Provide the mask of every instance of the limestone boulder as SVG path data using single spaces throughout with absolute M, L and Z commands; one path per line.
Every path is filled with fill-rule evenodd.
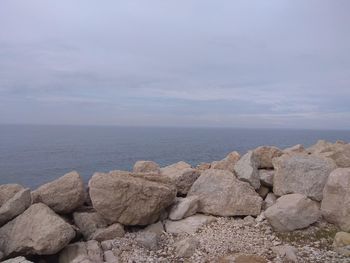
M 117 222 L 126 225 L 147 225 L 156 222 L 159 218 L 162 211 L 173 203 L 176 196 L 176 190 L 173 184 L 166 178 L 156 175 L 145 175 L 139 174 L 135 175 L 127 172 L 114 171 L 109 173 L 95 173 L 92 177 L 89 183 L 89 190 L 93 206 L 98 213 L 105 219 L 112 223 Z
M 199 198 L 196 196 L 189 196 L 191 197 L 183 198 L 176 198 L 174 205 L 171 208 L 169 214 L 169 218 L 172 220 L 180 220 L 186 217 L 193 215 L 197 212 L 199 204 Z
M 18 192 L 25 189 L 24 188 L 24 187 L 18 184 L 3 184 L 5 185 L 0 185 L 0 207 L 4 204 L 10 199 Z
M 255 215 L 259 215 L 260 213 L 262 203 L 262 199 L 248 183 L 238 180 L 234 175 L 234 174 L 226 170 L 220 170 L 210 169 L 203 172 L 197 180 L 192 186 L 188 194 L 188 197 L 193 196 L 197 196 L 199 199 L 199 204 L 198 211 L 207 214 L 222 216 L 232 216 Z
M 276 203 L 267 209 L 264 213 L 265 217 L 276 231 L 285 232 L 293 231 L 293 230 L 305 228 L 315 222 L 319 219 L 321 215 L 319 205 L 317 202 L 313 201 L 305 196 L 300 194 L 289 194 L 281 197 L 277 199 Z
M 31 199 L 31 194 L 30 189 L 24 189 L 19 191 L 13 196 L 0 206 L 0 226 L 1 226 L 25 211 L 31 204 L 32 200 Z
M 321 205 L 321 211 L 324 218 L 329 222 L 335 224 L 344 231 L 350 231 L 350 172 L 350 168 L 338 168 L 331 173 L 324 188 L 323 195 L 323 199 Z
M 298 155 L 284 155 L 278 158 L 274 159 L 274 166 L 276 171 L 274 176 L 273 187 L 273 192 L 278 196 L 293 193 L 297 193 L 305 195 L 310 198 L 318 201 L 322 200 L 323 194 L 323 189 L 330 174 L 336 167 L 334 161 L 328 158 L 317 156 L 296 154 Z
M 279 148 L 272 146 L 260 146 L 253 151 L 258 163 L 258 168 L 261 169 L 269 169 L 273 168 L 272 159 L 278 157 L 282 155 L 283 153 Z
M 273 185 L 273 180 L 275 172 L 274 170 L 270 170 L 262 169 L 257 172 L 259 172 L 259 176 L 261 185 L 267 186 L 268 187 L 272 187 Z
M 83 180 L 77 172 L 73 171 L 53 181 L 43 185 L 34 191 L 32 193 L 33 203 L 44 203 L 57 213 L 61 213 L 64 214 L 73 212 L 77 208 L 83 204 L 85 200 L 85 193 Z
M 234 151 L 234 152 L 229 153 L 225 158 L 219 161 L 216 161 L 212 162 L 210 167 L 213 169 L 227 170 L 233 173 L 235 164 L 237 163 L 240 158 L 240 154 L 238 152 Z
M 103 252 L 100 245 L 97 241 L 91 240 L 92 241 L 84 242 L 79 242 L 71 244 L 64 248 L 60 253 L 58 262 L 61 263 L 100 263 L 104 262 L 103 259 Z
M 161 168 L 161 174 L 165 177 L 172 181 L 176 186 L 178 194 L 181 195 L 186 195 L 189 190 L 198 177 L 199 177 L 200 173 L 198 170 L 194 169 L 188 164 L 184 162 L 179 162 L 174 164 Z
M 249 151 L 249 152 L 242 156 L 242 158 L 236 163 L 234 167 L 234 171 L 238 178 L 243 181 L 247 182 L 255 188 L 253 189 L 258 189 L 260 186 L 260 181 L 258 169 L 258 160 L 256 156 L 253 151 Z
M 194 215 L 178 221 L 166 220 L 165 223 L 165 228 L 166 232 L 173 234 L 182 234 L 186 233 L 191 235 L 192 234 L 193 234 L 202 227 L 208 224 L 216 221 L 216 217 L 199 214 L 195 214 L 197 215 Z
M 75 232 L 74 229 L 46 205 L 41 203 L 32 205 L 20 215 L 0 228 L 0 251 L 2 251 L 6 257 L 13 255 L 28 255 L 32 254 L 45 255 L 55 254 L 68 244 L 75 236 Z
M 158 164 L 152 161 L 137 161 L 134 166 L 133 168 L 133 172 L 136 173 L 151 173 L 160 174 L 160 168 Z

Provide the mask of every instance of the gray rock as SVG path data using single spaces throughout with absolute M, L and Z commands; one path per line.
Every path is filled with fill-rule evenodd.
M 136 242 L 141 246 L 149 250 L 156 250 L 158 249 L 159 235 L 158 236 L 155 232 L 145 231 L 140 231 L 137 236 L 136 238 Z
M 346 231 L 350 231 L 350 190 L 350 168 L 338 168 L 331 173 L 324 188 L 323 195 L 323 199 L 321 205 L 321 211 L 324 218 L 329 222 L 337 225 L 341 230 Z
M 172 220 L 180 220 L 186 217 L 196 214 L 196 213 L 198 209 L 199 202 L 199 198 L 196 196 L 190 196 L 186 198 L 177 198 L 169 213 L 169 218 Z
M 71 244 L 66 247 L 60 252 L 59 259 L 59 263 L 82 263 L 80 262 L 89 263 L 102 263 L 103 261 L 103 252 L 100 245 L 97 241 L 91 240 L 87 242 L 79 242 Z
M 83 180 L 77 172 L 73 171 L 63 176 L 58 179 L 41 186 L 39 188 L 32 192 L 33 203 L 44 203 L 57 213 L 61 213 L 63 214 L 72 212 L 83 204 L 85 200 L 85 193 Z
M 19 191 L 13 196 L 9 199 L 1 206 L 0 207 L 0 226 L 1 226 L 25 211 L 31 204 L 32 200 L 31 199 L 31 194 L 30 189 L 24 189 Z
M 136 173 L 151 173 L 160 174 L 160 168 L 158 164 L 152 161 L 137 161 L 134 166 L 133 168 L 133 172 Z
M 263 185 L 268 187 L 272 187 L 273 185 L 273 180 L 275 172 L 276 171 L 272 170 L 260 169 L 262 170 L 258 170 L 260 181 L 262 186 Z
M 328 177 L 329 175 L 336 167 L 335 163 L 331 159 L 315 156 L 311 156 L 296 154 L 298 155 L 285 155 L 274 159 L 274 164 L 276 172 L 274 177 L 273 192 L 278 196 L 280 196 L 291 193 L 297 193 L 305 195 L 310 198 L 318 201 L 322 200 L 322 193 Z
M 114 239 L 119 237 L 123 237 L 125 234 L 124 228 L 121 224 L 117 223 L 115 223 L 105 228 L 102 228 L 98 229 L 91 235 L 90 239 L 95 240 L 100 242 L 102 241 Z
M 0 207 L 4 204 L 10 199 L 18 192 L 25 189 L 24 188 L 24 187 L 18 184 L 3 184 L 5 185 L 0 185 Z
M 114 255 L 113 251 L 109 250 L 110 251 L 105 251 L 104 254 L 104 258 L 105 262 L 110 263 L 118 263 L 119 261 L 118 257 Z
M 270 191 L 270 189 L 268 187 L 264 186 L 260 186 L 260 187 L 257 191 L 259 195 L 263 198 L 265 198 Z
M 193 237 L 189 237 L 177 242 L 175 245 L 175 252 L 177 257 L 182 258 L 188 258 L 192 256 L 197 248 L 199 244 L 199 241 L 195 238 Z
M 211 163 L 210 168 L 214 169 L 225 170 L 232 172 L 234 171 L 234 167 L 237 162 L 240 158 L 240 154 L 238 152 L 234 151 L 234 152 L 229 153 L 225 158 L 219 161 L 215 161 Z
M 152 224 L 148 226 L 143 230 L 146 232 L 152 232 L 158 235 L 159 236 L 165 231 L 164 228 L 164 227 L 161 221 L 157 221 L 159 222 Z
M 263 203 L 263 210 L 265 210 L 276 203 L 277 197 L 272 193 L 268 193 Z
M 107 221 L 100 216 L 97 212 L 75 212 L 73 215 L 74 222 L 75 224 L 79 229 L 84 237 L 85 240 L 89 240 L 92 239 L 91 237 L 97 230 L 101 228 L 105 228 L 108 226 Z
M 68 244 L 75 237 L 75 232 L 72 227 L 56 214 L 48 207 L 44 204 L 40 203 L 32 205 L 23 213 L 5 225 L 0 230 L 0 250 L 4 252 L 5 257 L 13 255 L 26 255 L 33 254 L 46 255 L 55 254 Z
M 341 254 L 348 257 L 350 256 L 350 233 L 344 232 L 339 232 L 337 233 L 336 233 L 333 244 L 334 250 Z
M 216 217 L 198 214 L 197 214 L 178 221 L 174 221 L 168 220 L 165 221 L 165 226 L 166 232 L 173 234 L 183 234 L 181 233 L 193 234 L 201 227 L 210 223 L 216 221 Z
M 272 248 L 271 250 L 279 257 L 284 261 L 282 262 L 288 262 L 293 263 L 291 262 L 298 263 L 299 261 L 297 255 L 298 250 L 295 247 L 287 245 L 283 245 L 281 246 L 277 246 Z
M 176 196 L 176 189 L 169 180 L 157 175 L 136 175 L 126 172 L 115 171 L 107 174 L 99 173 L 95 173 L 89 182 L 90 196 L 94 207 L 101 216 L 110 222 L 118 222 L 127 225 L 147 225 L 156 222 L 159 218 L 162 211 L 167 207 L 172 204 Z
M 28 260 L 24 257 L 20 256 L 20 257 L 13 258 L 3 261 L 0 262 L 4 263 L 31 263 L 33 262 Z
M 258 189 L 260 186 L 260 181 L 258 169 L 258 160 L 253 151 L 249 151 L 249 152 L 242 156 L 242 158 L 235 164 L 234 169 L 235 172 L 238 178 L 243 181 L 250 183 L 254 188 L 254 189 Z
M 282 232 L 292 231 L 297 229 L 301 229 L 306 227 L 317 221 L 321 216 L 318 202 L 313 201 L 305 196 L 300 194 L 288 194 L 290 195 L 285 195 L 277 199 L 276 203 L 267 209 L 264 213 L 266 218 L 275 230 Z
M 199 207 L 198 211 L 207 214 L 223 216 L 231 216 L 254 215 L 260 214 L 262 199 L 248 183 L 238 180 L 231 172 L 224 170 L 209 169 L 209 170 L 204 171 L 191 188 L 188 194 L 188 197 L 193 196 L 199 196 Z
M 261 169 L 269 169 L 273 168 L 272 159 L 278 157 L 282 155 L 283 153 L 281 150 L 276 147 L 272 146 L 260 146 L 253 151 L 258 163 L 258 168 Z

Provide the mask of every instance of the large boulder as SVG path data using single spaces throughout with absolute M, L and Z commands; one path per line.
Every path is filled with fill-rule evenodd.
M 16 193 L 13 197 L 9 199 L 1 206 L 0 207 L 0 226 L 4 225 L 6 223 L 18 215 L 24 212 L 31 204 L 31 194 L 30 189 L 23 189 Z
M 73 171 L 53 181 L 43 185 L 34 191 L 32 193 L 33 202 L 38 203 L 40 202 L 45 204 L 55 211 L 55 212 L 64 214 L 73 212 L 73 211 L 84 203 L 85 197 L 84 184 L 82 179 L 77 172 Z
M 193 234 L 202 227 L 217 220 L 216 217 L 199 214 L 195 214 L 197 215 L 194 215 L 178 221 L 166 220 L 165 223 L 165 228 L 166 232 L 173 234 L 182 234 L 186 233 L 191 235 L 192 234 Z
M 182 195 L 186 195 L 189 190 L 198 177 L 199 177 L 200 173 L 198 170 L 191 168 L 191 166 L 190 165 L 182 161 L 177 163 L 161 168 L 161 174 L 165 177 L 171 180 L 176 186 L 178 194 Z
M 282 232 L 286 232 L 304 228 L 315 222 L 319 219 L 321 215 L 318 203 L 310 199 L 303 195 L 299 194 L 288 194 L 290 195 L 285 195 L 279 198 L 276 203 L 268 208 L 264 213 L 266 218 L 275 230 Z
M 79 242 L 71 244 L 64 248 L 60 253 L 58 262 L 61 263 L 103 263 L 103 253 L 102 249 L 100 245 L 97 241 L 91 240 L 92 241 L 84 242 Z
M 160 172 L 160 168 L 158 164 L 152 161 L 137 161 L 134 166 L 133 168 L 133 172 L 136 173 L 153 173 L 159 174 Z
M 237 162 L 240 158 L 240 154 L 238 152 L 234 151 L 234 152 L 229 153 L 225 158 L 219 161 L 215 161 L 211 163 L 210 168 L 214 169 L 227 170 L 231 172 L 235 171 L 234 170 L 234 167 Z
M 6 257 L 14 255 L 28 255 L 32 254 L 45 255 L 55 254 L 68 244 L 75 236 L 75 232 L 73 228 L 44 204 L 39 203 L 32 205 L 23 213 L 5 225 L 0 230 L 0 251 L 2 251 Z
M 147 225 L 156 222 L 159 218 L 162 211 L 174 202 L 176 195 L 176 190 L 169 180 L 157 175 L 151 175 L 139 174 L 135 175 L 131 173 L 118 171 L 114 171 L 109 173 L 95 173 L 92 177 L 89 183 L 89 190 L 93 206 L 101 216 L 110 222 L 118 222 L 125 225 Z
M 18 184 L 3 184 L 5 185 L 0 185 L 0 207 L 4 204 L 10 199 L 18 192 L 25 189 L 24 188 L 24 187 Z
M 256 156 L 258 163 L 258 168 L 261 169 L 269 169 L 273 168 L 272 160 L 273 158 L 281 156 L 283 153 L 279 148 L 272 146 L 261 146 L 253 150 L 255 156 Z
M 232 216 L 255 215 L 259 215 L 260 213 L 262 203 L 262 199 L 248 183 L 238 180 L 231 171 L 210 169 L 203 172 L 197 180 L 192 186 L 187 196 L 199 196 L 199 206 L 198 211 L 203 213 L 222 216 Z
M 318 201 L 322 200 L 322 192 L 329 175 L 336 167 L 334 161 L 328 158 L 309 155 L 296 154 L 294 155 L 284 155 L 278 158 L 274 159 L 274 166 L 276 171 L 274 176 L 273 191 L 277 196 L 280 196 L 291 193 L 299 193 Z
M 97 212 L 75 212 L 73 215 L 74 222 L 75 224 L 79 229 L 83 236 L 84 236 L 85 240 L 89 240 L 92 239 L 92 236 L 97 230 L 102 228 L 102 229 L 107 227 L 108 225 L 107 221 L 100 216 Z
M 169 214 L 169 218 L 172 220 L 180 220 L 186 217 L 193 215 L 197 212 L 199 204 L 199 198 L 196 196 L 189 196 L 191 197 L 181 198 L 176 198 L 176 200 L 174 204 L 171 208 Z
M 258 189 L 260 186 L 260 181 L 258 169 L 258 165 L 259 163 L 257 158 L 253 151 L 250 151 L 244 155 L 234 166 L 234 170 L 237 176 L 240 180 L 245 181 L 251 184 L 254 188 L 254 189 Z
M 335 224 L 339 227 L 344 231 L 350 231 L 350 172 L 350 168 L 338 168 L 331 173 L 324 188 L 323 195 L 323 199 L 321 205 L 321 211 L 324 218 L 329 222 Z

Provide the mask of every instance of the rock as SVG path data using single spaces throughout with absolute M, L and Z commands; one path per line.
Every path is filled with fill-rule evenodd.
M 350 168 L 338 168 L 331 173 L 324 188 L 323 195 L 323 199 L 321 205 L 321 211 L 324 218 L 329 222 L 337 225 L 341 230 L 349 232 L 350 230 L 350 190 Z
M 84 202 L 85 198 L 85 193 L 83 180 L 77 172 L 73 171 L 63 176 L 56 180 L 41 186 L 39 188 L 32 192 L 33 203 L 38 203 L 40 202 L 45 204 L 55 211 L 55 212 L 64 214 L 73 212 L 77 208 L 81 206 Z
M 193 196 L 199 196 L 199 206 L 198 211 L 207 214 L 223 216 L 232 216 L 255 215 L 260 214 L 262 200 L 261 198 L 248 183 L 238 180 L 231 172 L 224 170 L 209 169 L 209 170 L 204 171 L 191 188 L 188 194 L 188 197 Z
M 160 176 L 142 175 L 136 175 L 126 172 L 115 171 L 107 174 L 99 173 L 94 174 L 89 183 L 91 200 L 96 211 L 104 218 L 110 222 L 118 222 L 127 225 L 147 225 L 156 222 L 159 218 L 162 210 L 172 204 L 176 196 L 176 189 L 167 179 Z
M 345 256 L 350 256 L 350 233 L 344 232 L 339 232 L 337 233 L 336 233 L 333 244 L 333 246 L 337 252 Z
M 158 247 L 159 237 L 156 233 L 147 231 L 140 231 L 137 236 L 136 238 L 136 242 L 141 246 L 149 250 L 157 250 Z
M 258 168 L 261 169 L 271 169 L 273 168 L 272 159 L 278 157 L 282 155 L 283 153 L 281 150 L 276 147 L 272 146 L 260 146 L 253 151 L 258 163 Z
M 282 232 L 292 231 L 297 229 L 301 229 L 306 227 L 315 222 L 320 218 L 320 213 L 319 204 L 303 195 L 299 194 L 288 194 L 290 195 L 285 195 L 277 199 L 276 203 L 267 209 L 264 213 L 266 218 L 275 230 Z
M 114 240 L 106 240 L 101 242 L 101 247 L 103 251 L 112 250 L 114 245 Z
M 158 235 L 159 236 L 165 231 L 162 222 L 158 221 L 157 223 L 152 224 L 148 226 L 143 230 L 146 232 L 152 232 Z
M 218 259 L 216 262 L 221 263 L 267 263 L 268 261 L 264 258 L 260 256 L 255 255 L 239 254 L 234 254 L 232 255 L 227 255 Z
M 88 240 L 92 239 L 91 237 L 97 230 L 101 228 L 105 228 L 108 226 L 107 221 L 100 216 L 97 212 L 75 212 L 73 215 L 74 222 L 81 232 L 86 240 Z
M 177 198 L 169 213 L 169 218 L 172 220 L 180 220 L 186 217 L 196 214 L 196 213 L 198 209 L 199 202 L 199 198 L 196 196 L 189 196 L 191 197 L 183 198 Z
M 24 257 L 20 256 L 20 257 L 13 258 L 3 261 L 0 262 L 4 263 L 31 263 L 33 262 L 28 260 Z
M 59 255 L 59 263 L 102 263 L 103 261 L 103 253 L 100 245 L 97 241 L 91 240 L 87 242 L 79 242 L 71 244 L 64 248 Z
M 31 204 L 32 200 L 31 199 L 31 194 L 30 189 L 24 189 L 19 191 L 13 196 L 5 202 L 4 203 L 0 208 L 0 226 L 1 226 L 25 211 Z
M 324 140 L 318 140 L 316 144 L 310 147 L 305 150 L 310 154 L 319 154 L 325 152 L 331 151 L 332 149 L 332 143 L 328 142 Z
M 240 158 L 240 154 L 238 152 L 234 151 L 229 154 L 223 159 L 219 161 L 216 161 L 212 162 L 210 168 L 214 169 L 227 170 L 231 172 L 235 171 L 234 170 L 234 167 L 237 162 Z
M 169 178 L 176 186 L 178 194 L 182 195 L 186 195 L 192 185 L 200 175 L 200 172 L 195 169 L 191 168 L 192 167 L 188 164 L 184 162 L 181 162 L 161 168 L 161 174 L 165 177 Z
M 255 155 L 251 150 L 247 154 L 243 155 L 241 159 L 235 164 L 234 169 L 235 172 L 238 178 L 243 181 L 250 183 L 254 188 L 254 189 L 258 189 L 260 186 L 260 180 L 258 170 L 258 160 Z
M 188 258 L 192 256 L 197 248 L 199 244 L 199 242 L 196 238 L 190 237 L 188 238 L 186 238 L 180 241 L 175 244 L 175 252 L 177 257 L 182 258 Z
M 158 164 L 152 161 L 137 161 L 134 166 L 133 168 L 133 172 L 136 173 L 151 173 L 160 174 L 160 168 Z
M 268 187 L 272 187 L 273 185 L 273 180 L 275 172 L 276 171 L 272 170 L 260 169 L 262 170 L 258 170 L 260 181 L 262 186 L 263 185 Z
M 293 146 L 292 147 L 286 148 L 283 151 L 283 153 L 289 154 L 296 153 L 304 153 L 305 151 L 305 149 L 303 145 L 299 144 Z
M 298 250 L 295 247 L 287 245 L 280 245 L 282 246 L 277 246 L 272 248 L 271 250 L 279 257 L 284 261 L 282 262 L 288 262 L 293 263 L 291 262 L 299 263 L 297 255 Z
M 24 188 L 24 187 L 18 184 L 3 184 L 5 185 L 0 185 L 0 207 L 6 203 L 9 200 L 18 192 L 25 189 Z
M 104 258 L 105 262 L 110 263 L 118 263 L 119 261 L 118 257 L 114 255 L 113 251 L 109 250 L 111 251 L 105 251 L 104 254 Z
M 259 195 L 263 198 L 265 198 L 270 191 L 270 190 L 269 188 L 264 186 L 260 186 L 260 187 L 257 192 L 258 192 Z
M 198 214 L 195 215 L 191 216 L 181 220 L 177 221 L 166 220 L 165 222 L 165 226 L 166 232 L 173 234 L 183 234 L 181 233 L 193 234 L 201 227 L 210 223 L 216 221 L 216 217 Z
M 200 163 L 200 164 L 196 166 L 196 170 L 202 171 L 205 170 L 210 169 L 211 165 L 210 163 Z
M 277 197 L 272 193 L 268 193 L 263 203 L 263 210 L 265 210 L 276 203 Z
M 46 255 L 55 254 L 68 244 L 75 237 L 75 232 L 72 227 L 56 214 L 48 207 L 45 204 L 39 203 L 30 206 L 27 210 L 5 225 L 0 230 L 0 250 L 4 252 L 5 257 L 13 255 L 27 255 L 31 254 Z
M 322 192 L 329 175 L 336 167 L 335 163 L 331 159 L 315 156 L 299 155 L 284 155 L 278 158 L 274 159 L 274 164 L 276 171 L 274 178 L 273 191 L 277 196 L 280 196 L 291 193 L 297 193 L 305 195 L 310 198 L 318 201 L 322 200 Z
M 95 240 L 100 242 L 102 241 L 114 239 L 119 237 L 123 237 L 125 234 L 124 228 L 121 224 L 117 223 L 115 223 L 105 228 L 102 228 L 98 229 L 91 235 L 90 239 Z

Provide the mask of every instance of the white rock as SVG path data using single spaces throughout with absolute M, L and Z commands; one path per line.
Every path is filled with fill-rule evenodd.
M 24 257 L 20 256 L 20 257 L 13 258 L 3 261 L 0 262 L 4 263 L 31 263 L 33 262 L 28 260 Z
M 250 183 L 254 188 L 254 189 L 258 189 L 260 186 L 260 181 L 258 169 L 258 160 L 253 151 L 249 151 L 247 154 L 243 155 L 241 159 L 235 164 L 234 169 L 235 172 L 238 178 L 243 181 Z
M 178 221 L 174 221 L 168 220 L 165 221 L 165 226 L 166 232 L 173 234 L 182 234 L 180 233 L 194 234 L 197 230 L 203 226 L 212 222 L 216 221 L 216 218 L 212 216 L 208 216 L 199 214 L 197 214 Z
M 199 202 L 199 198 L 196 196 L 190 196 L 186 198 L 178 198 L 175 200 L 175 204 L 171 207 L 169 214 L 169 218 L 172 220 L 180 220 L 186 217 L 196 214 L 196 213 L 198 209 Z

